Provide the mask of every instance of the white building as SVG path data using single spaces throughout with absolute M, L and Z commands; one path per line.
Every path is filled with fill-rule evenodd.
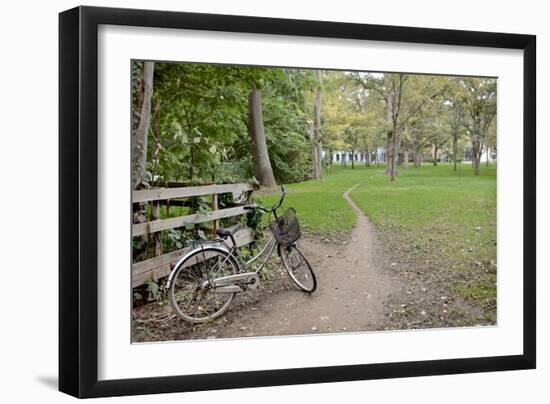
M 482 153 L 480 161 L 483 162 L 489 161 L 491 163 L 496 162 L 497 158 L 497 154 L 496 149 L 492 148 L 483 148 Z M 472 151 L 472 146 L 468 146 L 464 148 L 464 155 L 463 162 L 466 163 L 471 163 L 473 158 Z
M 332 164 L 342 164 L 351 163 L 352 159 L 356 162 L 366 162 L 367 157 L 365 153 L 360 151 L 356 151 L 354 155 L 351 151 L 336 150 L 338 151 L 332 151 Z M 385 153 L 383 148 L 377 148 L 369 153 L 370 158 L 370 162 L 373 163 L 377 161 L 381 162 L 385 161 Z M 325 158 L 327 151 L 323 150 L 323 158 Z
M 332 164 L 344 164 L 351 163 L 352 157 L 356 163 L 364 163 L 366 160 L 366 156 L 364 152 L 358 151 L 354 154 L 350 151 L 336 150 L 338 151 L 332 151 Z M 380 147 L 369 153 L 371 163 L 381 162 L 385 162 L 385 149 Z M 496 162 L 497 158 L 496 150 L 491 148 L 484 148 L 482 152 L 481 162 L 486 162 L 487 160 L 491 163 Z M 468 146 L 464 148 L 464 155 L 461 162 L 468 163 L 472 162 L 472 146 Z M 451 158 L 445 154 L 443 150 L 438 150 L 438 161 L 445 162 L 452 162 Z M 434 150 L 432 149 L 431 153 L 424 153 L 422 161 L 433 159 Z M 409 159 L 411 163 L 414 158 L 414 154 L 409 152 Z M 324 160 L 326 157 L 327 151 L 323 150 L 322 155 Z

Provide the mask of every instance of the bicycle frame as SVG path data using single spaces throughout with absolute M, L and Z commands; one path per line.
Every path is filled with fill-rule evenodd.
M 237 246 L 233 238 L 231 237 L 233 244 L 234 245 L 230 247 L 224 239 L 218 239 L 222 243 L 229 253 L 231 255 L 236 258 L 240 268 L 245 270 L 249 268 L 252 264 L 263 256 L 264 256 L 259 266 L 254 269 L 254 273 L 258 274 L 265 265 L 272 255 L 275 248 L 278 244 L 273 235 L 271 234 L 268 240 L 265 244 L 260 252 L 247 261 L 244 258 L 241 252 Z
M 235 240 L 231 234 L 229 237 L 233 245 L 229 246 L 225 239 L 221 238 L 214 240 L 221 243 L 231 256 L 235 257 L 240 269 L 246 270 L 250 265 L 262 256 L 267 251 L 268 251 L 261 263 L 253 272 L 257 275 L 265 265 L 272 255 L 278 243 L 275 239 L 273 233 L 271 233 L 270 237 L 259 253 L 247 261 L 245 260 L 236 244 Z M 281 205 L 284 198 L 284 194 L 280 201 L 269 213 L 274 215 L 275 220 L 277 220 L 277 210 Z
M 207 284 L 214 285 L 213 292 L 223 293 L 242 292 L 244 289 L 236 285 L 237 282 L 243 282 L 248 285 L 253 285 L 257 286 L 259 279 L 258 274 L 265 265 L 273 253 L 274 249 L 278 244 L 272 234 L 259 253 L 246 262 L 234 240 L 230 235 L 233 245 L 229 246 L 225 239 L 220 238 L 202 243 L 195 249 L 190 254 L 199 249 L 205 253 L 213 249 L 222 249 L 228 252 L 229 255 L 223 261 L 219 262 L 216 269 L 212 272 L 207 274 L 208 279 L 203 286 L 204 288 Z M 230 257 L 234 257 L 241 273 L 215 279 L 210 278 L 212 275 L 216 275 L 219 270 Z M 259 259 L 263 254 L 264 257 L 260 264 L 254 271 L 249 272 L 245 271 L 251 266 L 253 262 Z M 168 281 L 168 288 L 172 281 L 172 277 L 175 272 L 173 271 L 170 275 Z M 187 255 L 182 258 L 182 262 L 186 260 Z
M 249 284 L 256 284 L 259 279 L 258 275 L 269 259 L 278 243 L 272 233 L 265 245 L 259 253 L 246 262 L 238 247 L 233 235 L 229 235 L 232 245 L 230 246 L 225 238 L 217 238 L 214 240 L 202 241 L 197 244 L 193 251 L 183 257 L 179 262 L 184 262 L 190 254 L 199 249 L 204 253 L 210 249 L 224 249 L 228 254 L 227 258 L 218 263 L 217 267 L 214 271 L 207 274 L 209 280 L 203 287 L 216 283 L 211 278 L 212 275 L 216 275 L 221 267 L 226 263 L 228 259 L 233 258 L 236 262 L 240 273 L 235 275 L 216 279 L 220 287 L 215 287 L 221 292 L 236 292 L 240 291 L 236 286 L 234 290 L 230 283 L 246 280 L 249 275 L 257 279 Z M 282 187 L 282 196 L 278 203 L 269 210 L 263 209 L 264 211 L 274 215 L 276 221 L 277 219 L 277 210 L 282 204 L 285 194 L 284 187 Z M 251 265 L 263 255 L 265 255 L 259 266 L 250 272 L 246 272 Z M 168 287 L 170 287 L 173 275 L 176 271 L 172 271 L 168 279 Z M 209 244 L 215 247 L 204 247 Z

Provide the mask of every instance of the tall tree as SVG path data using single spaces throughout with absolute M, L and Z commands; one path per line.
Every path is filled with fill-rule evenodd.
M 422 111 L 410 121 L 407 130 L 408 140 L 413 156 L 413 163 L 414 167 L 420 167 L 423 161 L 423 154 L 431 143 L 431 138 L 430 134 L 431 132 L 430 121 L 431 117 L 424 111 Z
M 387 73 L 379 77 L 372 77 L 367 83 L 367 87 L 375 91 L 386 106 L 386 134 L 387 138 L 386 145 L 387 165 L 386 173 L 393 182 L 398 174 L 397 165 L 403 132 L 413 117 L 422 111 L 425 107 L 439 98 L 445 90 L 445 78 L 395 73 Z
M 288 69 L 270 69 L 276 71 L 282 71 L 283 74 L 264 74 L 264 85 L 262 89 L 262 105 L 267 147 L 269 152 L 270 160 L 275 178 L 279 182 L 299 182 L 311 178 L 311 142 L 304 135 L 305 130 L 308 126 L 308 121 L 312 121 L 312 115 L 313 103 L 311 99 L 316 84 L 313 76 L 309 70 Z
M 248 101 L 249 119 L 249 129 L 252 145 L 252 151 L 254 163 L 254 170 L 256 178 L 262 186 L 271 187 L 277 186 L 273 173 L 266 142 L 263 118 L 261 93 L 259 89 L 254 86 L 251 91 Z
M 459 81 L 463 89 L 462 96 L 462 100 L 468 115 L 466 123 L 471 141 L 472 145 L 472 159 L 474 175 L 480 175 L 480 165 L 482 152 L 484 148 L 491 125 L 496 115 L 496 109 L 497 87 L 495 79 L 483 78 L 464 78 Z
M 368 105 L 367 111 L 362 114 L 363 119 L 360 128 L 361 128 L 359 140 L 360 146 L 364 153 L 365 159 L 365 166 L 371 166 L 371 155 L 373 151 L 377 154 L 377 149 L 379 145 L 379 138 L 376 134 L 380 132 L 383 122 L 380 118 L 379 111 L 375 103 L 373 103 Z
M 311 156 L 311 179 L 319 179 L 318 176 L 319 169 L 318 168 L 318 156 L 316 144 L 315 140 L 314 121 L 310 119 L 307 123 L 307 138 L 310 144 Z
M 449 124 L 446 118 L 446 106 L 442 103 L 436 103 L 435 106 L 435 111 L 431 121 L 432 132 L 430 137 L 432 145 L 433 153 L 433 165 L 437 166 L 440 151 L 443 151 L 444 146 L 447 144 L 450 139 L 450 131 Z
M 141 66 L 137 63 L 133 65 L 137 72 L 137 76 L 134 82 L 134 99 L 136 103 L 134 117 L 134 124 L 132 132 L 132 183 L 134 189 L 138 189 L 146 180 L 147 146 L 149 129 L 151 118 L 151 100 L 153 92 L 153 84 L 154 62 L 143 62 Z M 141 77 L 138 76 L 141 69 Z
M 356 154 L 359 140 L 358 131 L 356 128 L 350 125 L 346 128 L 344 132 L 345 140 L 348 145 L 351 152 L 351 168 L 354 169 L 355 167 Z
M 463 123 L 464 125 L 463 109 L 461 104 L 458 99 L 450 104 L 449 108 L 450 132 L 451 146 L 450 155 L 453 161 L 453 169 L 456 173 L 459 160 L 462 160 L 459 150 L 459 145 L 464 129 Z
M 315 69 L 314 74 L 316 82 L 316 90 L 314 106 L 313 137 L 312 135 L 314 145 L 313 160 L 313 173 L 314 179 L 320 180 L 323 176 L 322 163 L 322 149 L 323 145 L 322 141 L 321 120 L 322 92 L 322 85 L 321 72 Z
M 132 185 L 133 189 L 140 189 L 148 184 L 147 172 L 146 168 L 147 162 L 147 150 L 148 136 L 151 119 L 151 102 L 153 91 L 153 84 L 154 62 L 134 62 L 132 65 L 133 74 L 132 81 L 132 113 L 133 117 L 132 122 L 131 139 L 132 149 Z M 147 236 L 134 237 L 134 259 L 140 260 L 144 258 L 147 252 Z M 133 210 L 133 223 L 142 223 L 147 220 L 146 216 L 147 208 L 146 203 L 135 203 Z
M 386 108 L 385 116 L 386 124 L 386 158 L 387 164 L 386 175 L 389 175 L 391 182 L 395 180 L 396 175 L 398 175 L 397 162 L 401 138 L 401 132 L 405 123 L 410 117 L 403 122 L 402 115 L 402 105 L 405 82 L 409 79 L 409 75 L 388 73 L 381 76 L 382 77 L 362 74 L 355 74 L 356 79 L 363 85 L 365 89 L 374 90 L 385 104 Z

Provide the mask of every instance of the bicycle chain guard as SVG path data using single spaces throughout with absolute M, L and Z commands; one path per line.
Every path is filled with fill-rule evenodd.
M 211 291 L 215 293 L 227 293 L 242 292 L 248 289 L 253 289 L 257 288 L 260 282 L 260 279 L 257 273 L 253 272 L 248 272 L 240 274 L 231 275 L 214 279 L 211 283 Z

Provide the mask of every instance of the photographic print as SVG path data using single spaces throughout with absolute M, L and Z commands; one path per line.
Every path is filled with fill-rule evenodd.
M 533 35 L 164 11 L 79 7 L 60 13 L 59 29 L 59 266 L 59 389 L 76 397 L 98 397 L 529 369 L 536 368 L 536 39 Z
M 132 146 L 132 342 L 194 340 L 485 326 L 497 325 L 497 78 L 483 77 L 210 64 L 132 60 L 131 64 Z

